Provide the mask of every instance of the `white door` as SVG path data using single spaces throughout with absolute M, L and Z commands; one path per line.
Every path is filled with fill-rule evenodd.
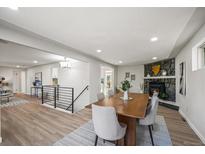
M 113 90 L 114 92 L 114 69 L 107 67 L 103 67 L 102 65 L 101 70 L 101 92 L 102 92 L 106 95 L 108 94 L 108 90 Z
M 13 92 L 16 93 L 20 93 L 21 91 L 21 82 L 20 78 L 21 80 L 20 75 L 21 77 L 20 71 L 14 71 L 13 74 L 14 79 L 13 80 Z
M 21 71 L 21 77 L 20 75 L 21 81 L 21 88 L 20 86 L 21 90 L 21 93 L 24 93 L 25 95 L 26 91 L 26 72 L 25 71 Z

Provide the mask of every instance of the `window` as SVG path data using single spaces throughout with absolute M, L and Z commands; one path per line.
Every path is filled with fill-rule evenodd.
M 192 51 L 192 70 L 195 71 L 200 69 L 205 68 L 205 40 L 195 46 Z

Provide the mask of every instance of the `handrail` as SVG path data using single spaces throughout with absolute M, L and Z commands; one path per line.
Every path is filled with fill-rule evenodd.
M 87 85 L 81 92 L 75 99 L 76 100 L 73 100 L 72 104 L 70 104 L 66 110 L 68 110 L 72 105 L 73 107 L 74 102 L 83 94 L 85 90 L 88 90 L 89 85 Z

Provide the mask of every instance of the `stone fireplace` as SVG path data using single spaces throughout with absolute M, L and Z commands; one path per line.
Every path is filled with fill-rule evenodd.
M 159 98 L 166 101 L 170 101 L 175 102 L 176 100 L 176 88 L 175 86 L 176 82 L 175 78 L 162 78 L 160 79 L 144 79 L 144 91 L 145 93 L 149 93 L 150 96 L 152 96 L 154 90 L 158 90 L 159 92 Z
M 175 59 L 173 58 L 171 59 L 169 59 L 161 61 L 144 65 L 144 92 L 150 94 L 148 95 L 152 96 L 154 90 L 160 91 L 159 92 L 159 97 L 160 99 L 165 101 L 176 102 L 176 87 L 175 68 Z M 152 69 L 153 67 L 154 66 L 160 66 L 159 72 L 156 74 L 154 74 Z M 165 76 L 163 72 L 167 72 L 165 74 Z
M 162 94 L 166 93 L 165 88 L 165 83 L 163 82 L 159 82 L 153 81 L 155 82 L 150 82 L 149 85 L 149 95 L 152 96 L 154 91 L 155 91 L 159 92 L 159 96 L 164 95 Z

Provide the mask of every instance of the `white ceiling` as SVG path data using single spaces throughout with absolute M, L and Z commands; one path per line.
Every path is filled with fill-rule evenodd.
M 21 8 L 17 11 L 10 10 L 9 8 L 0 8 L 0 18 L 8 22 L 48 38 L 59 42 L 93 56 L 109 63 L 118 64 L 119 59 L 123 61 L 122 65 L 137 64 L 142 64 L 148 62 L 152 62 L 152 57 L 156 56 L 159 59 L 169 58 L 168 57 L 173 49 L 178 38 L 193 14 L 196 8 Z M 152 36 L 158 36 L 159 41 L 152 43 L 149 41 Z M 101 49 L 103 53 L 97 53 L 96 49 Z
M 26 68 L 34 66 L 46 64 L 60 61 L 64 59 L 64 57 L 48 53 L 35 49 L 28 47 L 16 44 L 10 42 L 0 41 L 0 66 L 12 67 L 16 67 L 18 65 L 22 67 L 20 68 Z M 33 61 L 36 60 L 39 62 L 36 64 L 34 64 Z

